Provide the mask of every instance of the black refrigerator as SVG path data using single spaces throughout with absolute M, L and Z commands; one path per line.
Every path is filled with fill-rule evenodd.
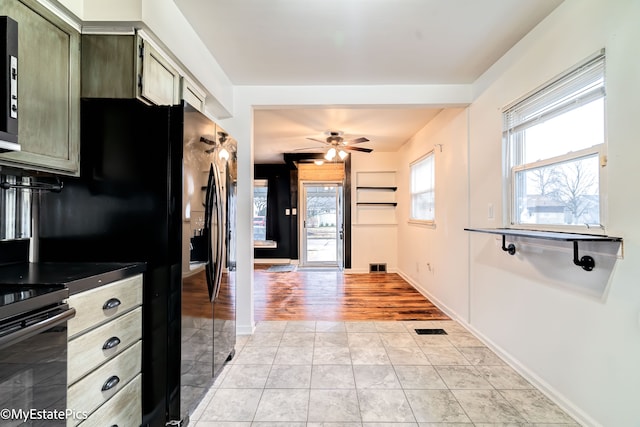
M 234 141 L 212 121 L 186 103 L 174 106 L 148 106 L 135 99 L 82 99 L 81 104 L 81 172 L 79 178 L 66 178 L 61 193 L 43 193 L 39 196 L 37 214 L 37 252 L 39 261 L 48 262 L 78 261 L 97 262 L 147 262 L 143 283 L 142 426 L 159 427 L 173 421 L 188 421 L 190 413 L 202 398 L 225 362 L 233 357 L 235 342 L 235 230 L 236 158 Z

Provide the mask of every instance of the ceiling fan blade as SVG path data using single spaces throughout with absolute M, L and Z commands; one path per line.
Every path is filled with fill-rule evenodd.
M 327 149 L 323 147 L 319 147 L 315 146 L 317 147 L 307 147 L 297 148 L 293 149 L 294 152 L 297 151 L 317 150 L 318 151 L 325 150 Z
M 373 150 L 369 148 L 355 147 L 349 146 L 345 146 L 340 148 L 347 150 L 364 152 L 369 153 L 373 151 Z
M 328 144 L 329 143 L 325 140 L 315 139 L 317 138 L 311 138 L 307 137 L 306 139 L 313 140 L 311 141 L 319 142 L 324 144 Z
M 364 137 L 360 137 L 358 138 L 353 139 L 349 140 L 345 140 L 344 143 L 345 144 L 357 144 L 366 142 L 370 141 L 366 138 Z

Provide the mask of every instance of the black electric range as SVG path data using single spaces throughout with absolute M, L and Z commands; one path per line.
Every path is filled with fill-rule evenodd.
M 0 321 L 18 314 L 34 310 L 63 301 L 70 295 L 87 290 L 143 272 L 146 267 L 144 263 L 92 263 L 88 262 L 74 263 L 36 263 L 23 262 L 0 266 Z
M 35 311 L 45 307 L 60 304 L 69 296 L 69 290 L 62 285 L 51 285 L 34 287 L 30 286 L 10 285 L 2 285 L 0 288 L 0 325 L 3 320 L 13 318 L 18 315 Z

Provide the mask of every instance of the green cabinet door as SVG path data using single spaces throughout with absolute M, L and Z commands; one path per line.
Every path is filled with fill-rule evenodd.
M 82 98 L 137 98 L 148 104 L 163 105 L 173 105 L 180 103 L 180 75 L 167 59 L 147 41 L 138 35 L 105 35 L 90 34 L 82 36 Z
M 0 15 L 6 15 L 18 22 L 18 102 L 19 120 L 18 137 L 23 151 L 0 153 L 0 164 L 25 169 L 68 175 L 79 175 L 79 140 L 80 136 L 79 121 L 80 89 L 80 36 L 78 31 L 45 8 L 35 0 L 0 0 Z

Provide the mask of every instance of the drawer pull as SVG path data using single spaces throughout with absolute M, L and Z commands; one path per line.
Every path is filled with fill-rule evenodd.
M 119 299 L 115 298 L 111 298 L 105 302 L 103 306 L 103 310 L 107 310 L 115 308 L 121 305 L 121 301 Z
M 112 349 L 117 346 L 121 343 L 121 340 L 117 337 L 111 337 L 105 342 L 102 348 L 104 349 L 102 350 L 107 350 Z
M 119 377 L 114 375 L 107 380 L 102 387 L 102 391 L 107 391 L 111 389 L 116 386 L 120 382 L 120 378 Z

